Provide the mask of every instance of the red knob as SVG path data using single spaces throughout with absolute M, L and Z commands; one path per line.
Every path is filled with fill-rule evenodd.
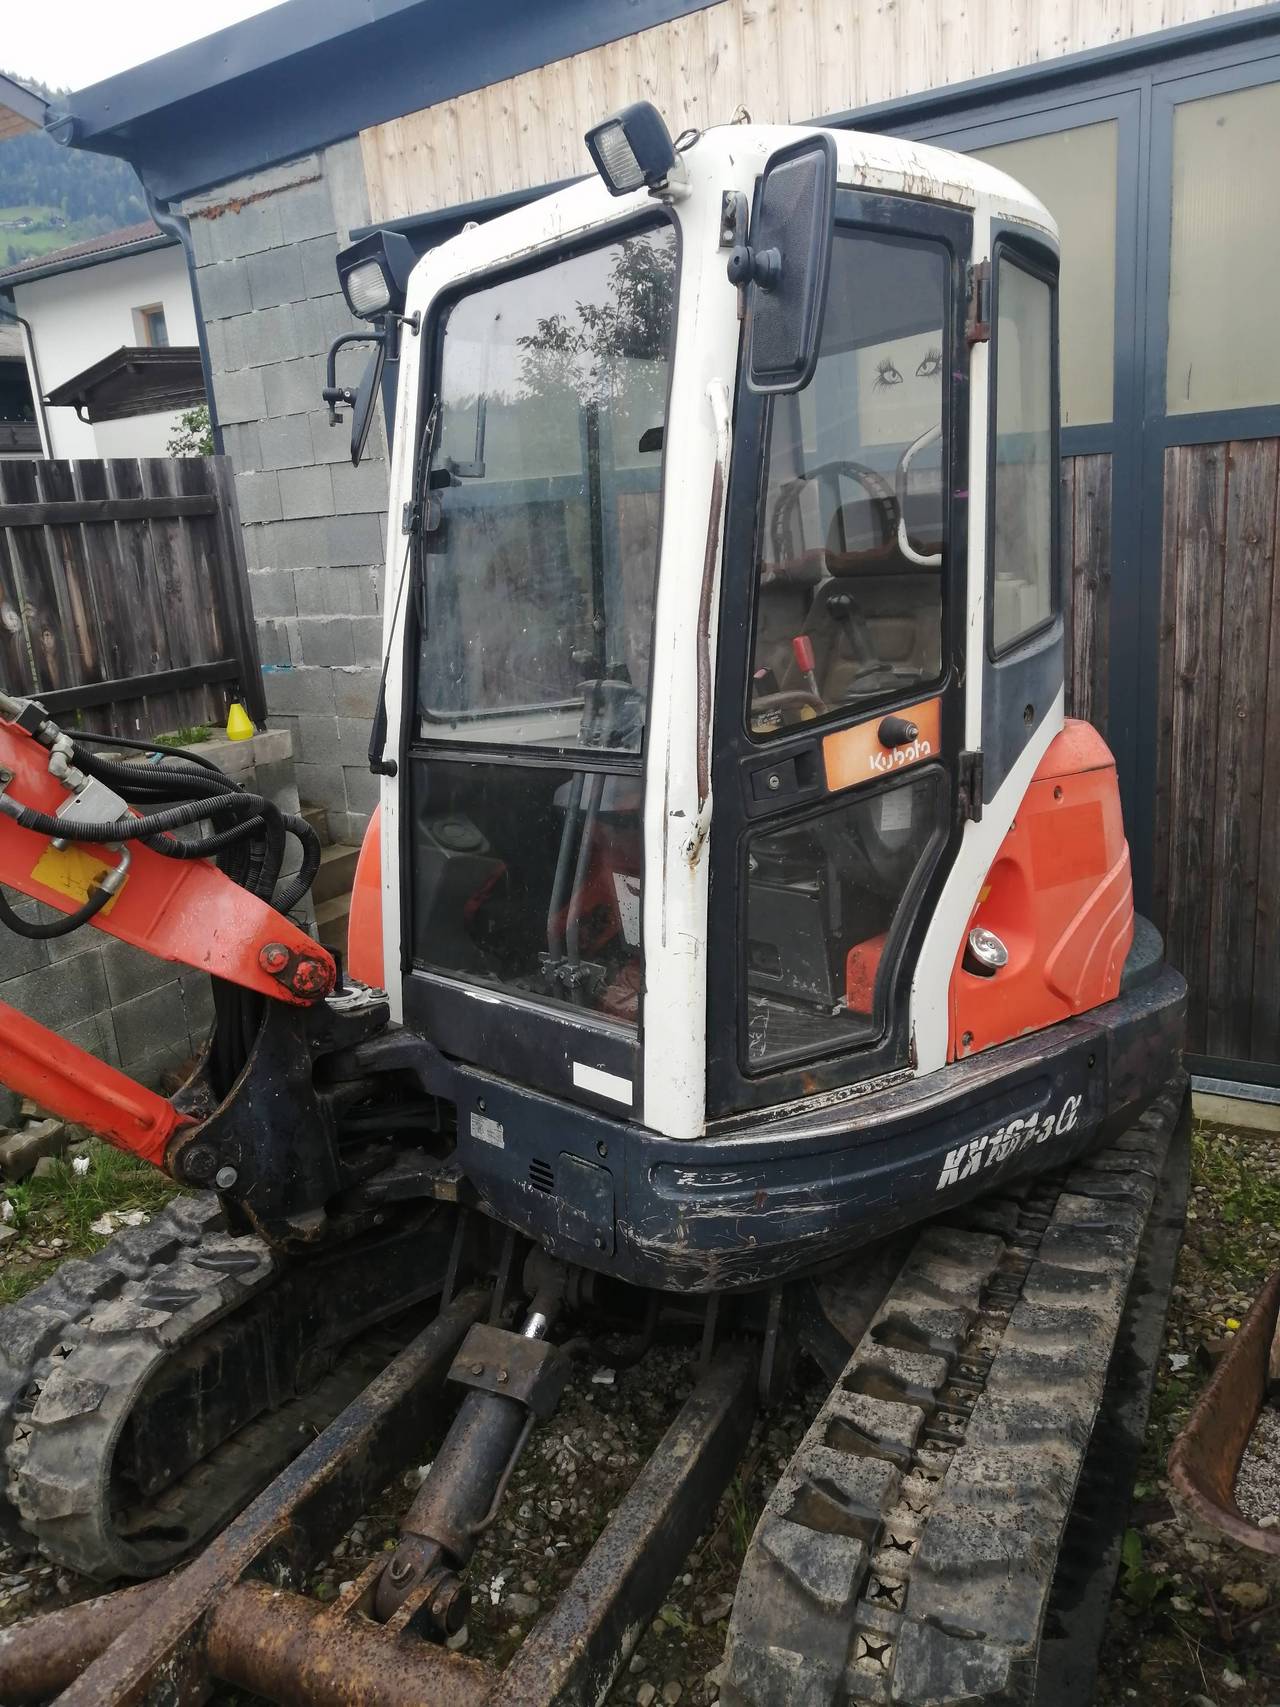
M 802 634 L 794 637 L 791 643 L 794 660 L 801 673 L 808 674 L 812 673 L 815 667 L 815 654 L 812 642 L 809 636 Z

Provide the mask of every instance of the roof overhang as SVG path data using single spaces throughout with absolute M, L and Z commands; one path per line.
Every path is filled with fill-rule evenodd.
M 160 348 L 123 347 L 96 362 L 81 373 L 51 389 L 45 401 L 50 406 L 74 407 L 79 418 L 91 424 L 100 422 L 191 408 L 207 401 L 200 352 L 196 345 Z
M 443 0 L 290 0 L 65 98 L 65 111 L 50 116 L 50 133 L 65 144 L 129 160 L 154 196 L 166 203 L 350 137 L 371 126 L 713 5 L 713 0 L 495 0 L 462 9 Z
M 48 104 L 43 98 L 8 76 L 0 72 L 0 141 L 31 131 L 43 129 L 49 109 Z

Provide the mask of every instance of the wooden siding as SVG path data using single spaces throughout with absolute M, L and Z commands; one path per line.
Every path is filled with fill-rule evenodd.
M 895 5 L 862 0 L 724 0 L 714 6 L 369 129 L 360 136 L 373 221 L 405 217 L 518 189 L 532 188 L 590 171 L 581 136 L 589 125 L 630 101 L 649 98 L 663 111 L 673 131 L 727 122 L 741 103 L 758 122 L 800 121 L 956 83 L 1245 8 L 1246 0 L 1081 0 L 1064 6 L 1034 0 L 899 0 Z
M 1166 451 L 1155 827 L 1154 914 L 1166 937 L 1168 957 L 1189 979 L 1188 1047 L 1193 1053 L 1238 1060 L 1280 1061 L 1280 974 L 1277 969 L 1280 916 L 1280 734 L 1280 582 L 1275 570 L 1280 440 L 1263 439 L 1176 447 Z
M 1108 711 L 1111 569 L 1112 464 L 1110 453 L 1062 458 L 1060 532 L 1063 579 L 1067 602 L 1065 630 L 1065 693 L 1067 714 L 1090 721 L 1105 737 Z
M 0 687 L 13 694 L 38 696 L 67 728 L 143 737 L 226 719 L 230 694 L 238 687 L 252 714 L 261 721 L 265 711 L 230 465 L 222 457 L 94 461 L 0 461 Z

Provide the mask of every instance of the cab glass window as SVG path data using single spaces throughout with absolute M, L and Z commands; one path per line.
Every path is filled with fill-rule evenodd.
M 840 228 L 836 234 L 820 353 L 815 375 L 803 392 L 773 399 L 767 435 L 763 515 L 757 543 L 757 586 L 748 726 L 755 737 L 765 739 L 810 720 L 825 719 L 939 679 L 942 659 L 942 581 L 946 544 L 943 448 L 946 424 L 949 269 L 947 253 L 939 244 Z
M 993 649 L 998 655 L 1048 621 L 1053 611 L 1052 503 L 1055 478 L 1052 381 L 1053 301 L 1051 285 L 1004 254 L 996 262 L 995 392 L 992 491 L 992 530 L 991 629 Z
M 889 979 L 896 957 L 895 928 L 944 829 L 943 772 L 929 764 L 872 794 L 857 794 L 836 808 L 797 823 L 759 829 L 748 841 L 745 934 L 746 1012 L 745 1063 L 748 1073 L 867 1042 L 883 1033 Z
M 431 465 L 440 499 L 440 524 L 426 536 L 421 581 L 419 703 L 422 736 L 437 740 L 640 752 L 648 681 L 657 551 L 664 415 L 674 320 L 675 235 L 665 223 L 470 293 L 451 306 L 442 327 L 439 387 L 440 421 Z

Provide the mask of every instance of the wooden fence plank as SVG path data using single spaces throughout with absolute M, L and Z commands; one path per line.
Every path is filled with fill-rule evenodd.
M 1112 458 L 1107 454 L 1074 458 L 1071 574 L 1072 600 L 1070 685 L 1075 715 L 1092 723 L 1105 736 L 1108 710 L 1111 576 Z
M 1269 662 L 1261 737 L 1253 758 L 1260 771 L 1260 838 L 1253 968 L 1253 997 L 1247 1046 L 1238 1051 L 1247 1060 L 1280 1063 L 1280 843 L 1275 830 L 1280 823 L 1280 574 L 1275 574 L 1274 555 L 1270 607 L 1263 618 L 1269 635 Z M 1280 517 L 1280 470 L 1272 503 Z
M 1209 949 L 1209 893 L 1213 880 L 1216 746 L 1221 656 L 1222 591 L 1226 542 L 1227 447 L 1223 443 L 1180 447 L 1176 455 L 1183 468 L 1175 545 L 1176 568 L 1172 686 L 1172 768 L 1167 914 L 1167 948 L 1170 959 L 1189 981 L 1187 1048 L 1205 1053 Z
M 86 542 L 79 526 L 72 519 L 75 513 L 73 464 L 64 460 L 46 460 L 36 464 L 37 482 L 46 509 L 62 518 L 46 526 L 46 539 L 59 584 L 59 604 L 63 617 L 74 680 L 86 683 L 101 681 L 106 673 L 104 666 L 102 626 L 94 590 L 94 569 L 86 555 Z
M 257 722 L 266 716 L 241 538 L 229 469 L 222 458 L 0 463 L 0 684 L 8 691 L 46 695 L 85 731 L 140 735 L 224 719 L 229 696 L 238 686 Z
M 1261 829 L 1262 786 L 1275 547 L 1278 446 L 1276 440 L 1254 440 L 1229 446 L 1225 562 L 1221 592 L 1221 672 L 1218 703 L 1216 765 L 1204 784 L 1214 795 L 1212 884 L 1201 901 L 1209 921 L 1206 1002 L 1206 1053 L 1226 1057 L 1247 1056 L 1250 1042 Z
M 30 529 L 9 534 L 10 548 L 22 587 L 24 619 L 33 666 L 33 686 L 36 691 L 72 685 L 74 676 L 58 594 L 58 582 L 43 530 Z M 36 464 L 30 461 L 0 461 L 0 499 L 3 503 L 37 501 Z
M 1152 920 L 1167 937 L 1168 923 L 1169 846 L 1173 783 L 1173 689 L 1179 506 L 1184 478 L 1184 464 L 1180 448 L 1165 452 L 1163 482 L 1161 597 L 1159 615 L 1156 720 L 1156 769 L 1153 784 L 1153 867 L 1151 875 Z
M 128 499 L 97 498 L 92 500 L 66 499 L 7 505 L 4 520 L 5 527 L 19 527 L 53 525 L 76 525 L 83 522 L 213 515 L 217 501 L 207 494 Z
M 25 617 L 25 599 L 18 561 L 9 536 L 0 529 L 0 689 L 23 697 L 35 689 L 35 677 Z M 0 503 L 3 499 L 3 486 L 0 482 Z

